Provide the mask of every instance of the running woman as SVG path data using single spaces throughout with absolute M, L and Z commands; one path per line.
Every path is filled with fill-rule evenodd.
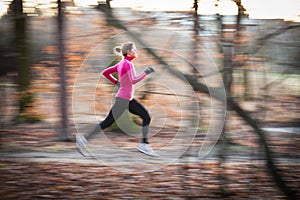
M 114 50 L 118 55 L 123 56 L 123 58 L 120 62 L 115 65 L 104 70 L 102 73 L 110 82 L 118 86 L 119 89 L 116 95 L 115 102 L 106 118 L 100 123 L 89 133 L 85 137 L 81 135 L 77 134 L 76 137 L 76 145 L 79 152 L 84 155 L 85 149 L 86 144 L 87 146 L 87 141 L 90 137 L 104 129 L 110 127 L 122 114 L 126 110 L 132 113 L 141 117 L 142 119 L 142 138 L 137 148 L 139 151 L 151 156 L 158 156 L 149 145 L 148 136 L 149 129 L 149 125 L 151 120 L 150 116 L 148 112 L 143 105 L 134 98 L 134 84 L 135 84 L 141 81 L 148 75 L 155 70 L 149 66 L 145 71 L 138 75 L 136 75 L 134 66 L 132 62 L 138 56 L 136 47 L 133 42 L 127 42 L 119 46 L 115 47 Z M 113 74 L 118 74 L 119 80 L 114 77 Z

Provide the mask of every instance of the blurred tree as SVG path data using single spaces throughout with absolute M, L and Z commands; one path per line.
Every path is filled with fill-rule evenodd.
M 231 99 L 231 91 L 233 80 L 233 69 L 232 60 L 234 49 L 234 39 L 236 31 L 236 27 L 234 23 L 235 22 L 229 21 L 231 22 L 226 22 L 223 24 L 222 22 L 222 32 L 221 36 L 223 56 L 223 67 L 222 71 L 223 79 L 224 84 L 226 93 L 226 104 L 227 102 L 226 108 L 229 109 L 225 112 L 229 112 L 231 107 L 230 106 L 228 99 Z M 228 195 L 229 195 L 226 188 L 227 184 L 227 180 L 225 175 L 223 174 L 226 170 L 225 166 L 226 160 L 226 152 L 228 144 L 228 139 L 226 135 L 227 131 L 228 133 L 227 126 L 227 121 L 229 120 L 225 120 L 223 129 L 220 138 L 219 142 L 220 144 L 219 156 L 220 164 L 220 169 L 224 169 L 222 170 L 220 175 L 221 179 L 222 195 L 224 197 Z M 228 115 L 227 113 L 226 118 Z
M 197 14 L 198 8 L 198 0 L 194 0 L 193 7 L 191 8 L 194 8 L 195 12 L 195 14 Z
M 15 60 L 16 68 L 18 76 L 19 98 L 19 112 L 15 119 L 16 122 L 34 122 L 39 121 L 39 117 L 34 115 L 32 111 L 33 107 L 34 100 L 33 95 L 30 91 L 31 79 L 31 72 L 30 68 L 31 64 L 31 58 L 29 46 L 27 43 L 28 38 L 27 37 L 28 32 L 27 27 L 27 20 L 26 15 L 23 14 L 23 4 L 22 0 L 14 0 L 10 6 L 12 10 L 14 16 L 15 34 L 14 42 L 15 50 Z
M 240 29 L 240 25 L 241 19 L 244 14 L 244 13 L 246 10 L 243 6 L 241 1 L 243 0 L 233 0 L 236 4 L 238 8 L 237 23 L 235 24 L 237 24 L 236 28 L 237 26 L 237 31 L 236 33 L 238 34 Z
M 111 8 L 110 1 L 113 1 L 111 0 L 106 0 L 107 7 L 110 9 Z
M 245 55 L 245 53 L 240 51 L 235 50 L 236 46 L 233 44 L 237 44 L 241 38 L 239 36 L 241 15 L 243 14 L 244 10 L 241 4 L 241 0 L 234 0 L 238 6 L 239 10 L 237 18 L 235 25 L 226 23 L 226 25 L 222 27 L 222 34 L 224 62 L 223 67 L 223 79 L 226 91 L 227 97 L 227 101 L 228 109 L 233 110 L 241 117 L 254 129 L 255 133 L 259 136 L 260 140 L 259 141 L 262 146 L 264 151 L 268 169 L 273 178 L 277 185 L 285 194 L 288 199 L 296 199 L 295 192 L 290 189 L 286 184 L 283 178 L 279 172 L 277 167 L 274 162 L 272 150 L 269 145 L 266 139 L 265 133 L 259 125 L 261 123 L 256 119 L 255 119 L 242 109 L 234 99 L 232 93 L 231 88 L 233 80 L 233 74 L 236 69 L 237 64 L 233 60 L 233 56 L 234 58 L 233 52 L 237 52 L 241 54 L 241 55 Z M 258 42 L 264 43 L 270 38 L 277 34 L 280 34 L 291 27 L 283 29 L 279 29 L 272 33 L 259 38 Z M 246 81 L 246 87 L 248 87 L 248 71 L 244 71 L 244 78 Z M 223 17 L 223 21 L 227 18 Z M 232 31 L 237 33 L 231 33 Z M 227 28 L 231 31 L 226 30 Z
M 59 58 L 59 62 L 60 92 L 60 101 L 61 121 L 61 129 L 60 138 L 58 138 L 62 141 L 69 141 L 69 133 L 68 124 L 69 126 L 68 119 L 67 99 L 66 78 L 66 74 L 65 57 L 64 53 L 65 49 L 64 44 L 64 20 L 62 8 L 62 4 L 61 0 L 57 0 L 58 8 L 57 24 L 58 26 L 58 38 Z

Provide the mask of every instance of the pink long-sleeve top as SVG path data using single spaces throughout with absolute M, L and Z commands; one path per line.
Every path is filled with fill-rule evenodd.
M 135 69 L 133 63 L 131 62 L 133 58 L 129 57 L 124 57 L 120 62 L 115 65 L 104 70 L 102 73 L 108 80 L 114 84 L 118 81 L 118 80 L 112 75 L 116 73 L 118 74 L 120 86 L 116 96 L 117 97 L 128 100 L 129 101 L 133 99 L 134 93 L 134 84 L 135 84 L 142 80 L 146 75 L 145 71 L 138 75 L 136 75 Z

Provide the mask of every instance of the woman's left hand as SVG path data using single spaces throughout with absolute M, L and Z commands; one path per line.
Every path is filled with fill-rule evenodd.
M 145 72 L 147 75 L 153 72 L 155 72 L 155 71 L 152 67 L 148 67 L 145 71 Z

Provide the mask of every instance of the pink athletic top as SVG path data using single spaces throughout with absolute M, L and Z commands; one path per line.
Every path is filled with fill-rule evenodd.
M 116 84 L 117 80 L 116 78 L 112 76 L 112 74 L 117 73 L 119 78 L 119 81 L 120 85 L 119 90 L 116 96 L 117 97 L 124 99 L 129 100 L 129 101 L 133 99 L 134 91 L 134 87 L 133 85 L 137 83 L 143 79 L 146 75 L 145 71 L 136 76 L 136 74 L 134 66 L 132 62 L 133 58 L 125 56 L 120 62 L 115 65 L 104 70 L 102 73 L 106 78 L 114 84 Z

